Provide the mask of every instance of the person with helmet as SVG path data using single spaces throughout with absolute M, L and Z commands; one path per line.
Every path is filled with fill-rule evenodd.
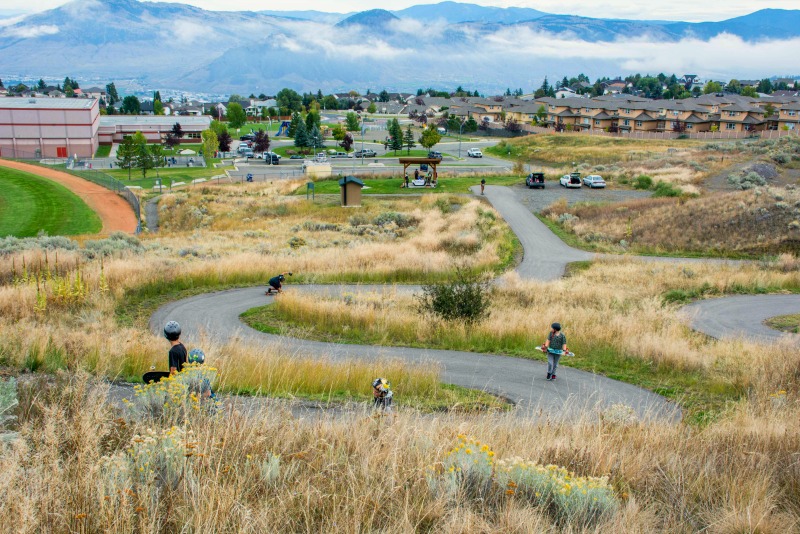
M 556 370 L 560 359 L 562 355 L 568 352 L 567 341 L 564 333 L 562 332 L 560 323 L 555 322 L 551 326 L 551 330 L 541 348 L 543 352 L 547 353 L 548 364 L 547 371 L 547 380 L 551 381 L 556 379 Z
M 168 321 L 164 328 L 164 336 L 171 343 L 171 347 L 169 351 L 169 369 L 171 375 L 180 372 L 187 361 L 187 351 L 185 347 L 179 339 L 181 334 L 181 328 L 178 322 L 174 321 Z
M 188 353 L 188 363 L 202 365 L 205 361 L 205 355 L 203 349 L 195 348 Z M 204 377 L 200 386 L 200 391 L 198 392 L 202 398 L 211 398 L 215 400 L 216 396 L 211 386 L 210 380 Z
M 282 284 L 285 279 L 286 275 L 292 276 L 292 272 L 286 272 L 278 275 L 274 277 L 269 280 L 269 287 L 265 294 L 270 295 L 275 291 L 277 293 L 282 293 Z
M 386 379 L 382 378 L 376 378 L 372 383 L 374 403 L 374 408 L 383 410 L 386 414 L 392 412 L 391 404 L 392 405 L 393 394 L 390 388 L 390 385 Z

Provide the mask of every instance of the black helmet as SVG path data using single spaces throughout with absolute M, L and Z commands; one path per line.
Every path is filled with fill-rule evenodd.
M 203 351 L 198 348 L 194 348 L 189 352 L 188 357 L 188 363 L 194 363 L 203 364 L 205 360 L 205 355 Z
M 376 378 L 372 383 L 372 387 L 375 388 L 388 388 L 388 383 L 386 379 L 382 378 Z
M 556 322 L 551 325 L 552 329 L 556 331 L 560 331 L 561 329 L 561 324 Z
M 173 341 L 178 340 L 181 334 L 181 328 L 178 322 L 174 321 L 170 321 L 165 324 L 164 330 L 164 335 L 168 341 Z

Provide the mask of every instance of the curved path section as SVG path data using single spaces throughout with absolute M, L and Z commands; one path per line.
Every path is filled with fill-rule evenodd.
M 27 172 L 62 184 L 84 201 L 91 209 L 97 213 L 102 223 L 101 233 L 109 234 L 115 231 L 121 231 L 127 233 L 134 233 L 137 227 L 136 216 L 128 203 L 121 197 L 115 193 L 101 186 L 67 173 L 52 169 L 20 162 L 0 159 L 0 166 Z
M 402 359 L 412 363 L 437 362 L 442 368 L 442 381 L 470 388 L 483 390 L 506 397 L 532 415 L 545 415 L 557 418 L 567 418 L 580 415 L 589 409 L 623 403 L 634 408 L 640 416 L 676 419 L 680 417 L 680 410 L 662 397 L 637 387 L 594 374 L 567 367 L 560 367 L 557 381 L 545 381 L 546 365 L 542 362 L 498 355 L 442 350 L 338 344 L 288 338 L 262 333 L 243 324 L 238 317 L 245 311 L 272 301 L 272 297 L 265 297 L 263 288 L 255 287 L 205 294 L 174 302 L 162 307 L 150 318 L 150 329 L 158 334 L 167 320 L 177 320 L 186 332 L 205 333 L 216 342 L 237 341 L 274 344 L 300 356 L 329 357 L 335 360 L 352 358 L 370 360 L 382 357 Z M 292 286 L 292 291 L 307 291 L 317 293 L 345 291 L 375 291 L 377 286 L 342 286 L 336 287 Z
M 688 316 L 692 328 L 717 339 L 745 338 L 772 343 L 787 342 L 800 346 L 800 335 L 781 332 L 771 328 L 764 324 L 767 319 L 776 316 L 800 313 L 800 295 L 739 295 L 698 301 L 682 308 L 682 312 Z

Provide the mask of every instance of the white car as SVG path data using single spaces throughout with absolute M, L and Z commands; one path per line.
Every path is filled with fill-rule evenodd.
M 572 174 L 563 175 L 560 179 L 560 185 L 567 188 L 581 188 L 582 184 L 580 176 L 580 173 L 570 173 Z
M 480 149 L 476 148 L 470 148 L 467 152 L 468 157 L 481 158 L 482 158 L 482 153 Z

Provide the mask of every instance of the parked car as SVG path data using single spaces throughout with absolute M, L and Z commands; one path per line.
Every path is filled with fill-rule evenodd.
M 262 159 L 268 159 L 270 156 L 271 158 L 280 160 L 281 156 L 274 152 L 266 152 L 257 155 L 257 158 Z
M 579 172 L 574 172 L 567 175 L 563 175 L 560 180 L 560 185 L 567 188 L 582 188 L 582 183 Z
M 262 155 L 264 160 L 266 164 L 271 165 L 279 165 L 280 163 L 280 156 L 274 153 L 270 152 L 269 152 Z
M 304 156 L 303 156 L 299 154 L 292 154 L 289 159 L 296 160 L 300 160 L 305 159 Z
M 437 159 L 441 161 L 443 157 L 442 153 L 438 151 L 429 151 L 428 155 L 427 153 L 427 158 L 432 159 Z
M 545 189 L 545 178 L 543 173 L 530 173 L 526 178 L 526 185 L 530 188 L 540 188 Z
M 240 152 L 243 157 L 249 158 L 253 158 L 256 156 L 251 148 L 245 148 L 242 150 L 240 150 Z
M 482 158 L 482 153 L 480 149 L 476 148 L 470 148 L 467 152 L 467 156 L 470 157 L 478 158 Z
M 329 157 L 334 158 L 347 158 L 352 157 L 351 155 L 345 152 L 335 152 Z
M 375 151 L 371 149 L 364 149 L 362 150 L 358 150 L 354 153 L 354 157 L 357 158 L 361 158 L 376 157 L 377 155 L 376 151 Z
M 325 153 L 323 152 L 321 152 L 316 154 L 315 161 L 318 162 L 322 163 L 323 162 L 327 162 L 327 157 Z
M 583 184 L 591 188 L 605 188 L 606 184 L 602 177 L 599 175 L 589 175 L 583 179 Z

